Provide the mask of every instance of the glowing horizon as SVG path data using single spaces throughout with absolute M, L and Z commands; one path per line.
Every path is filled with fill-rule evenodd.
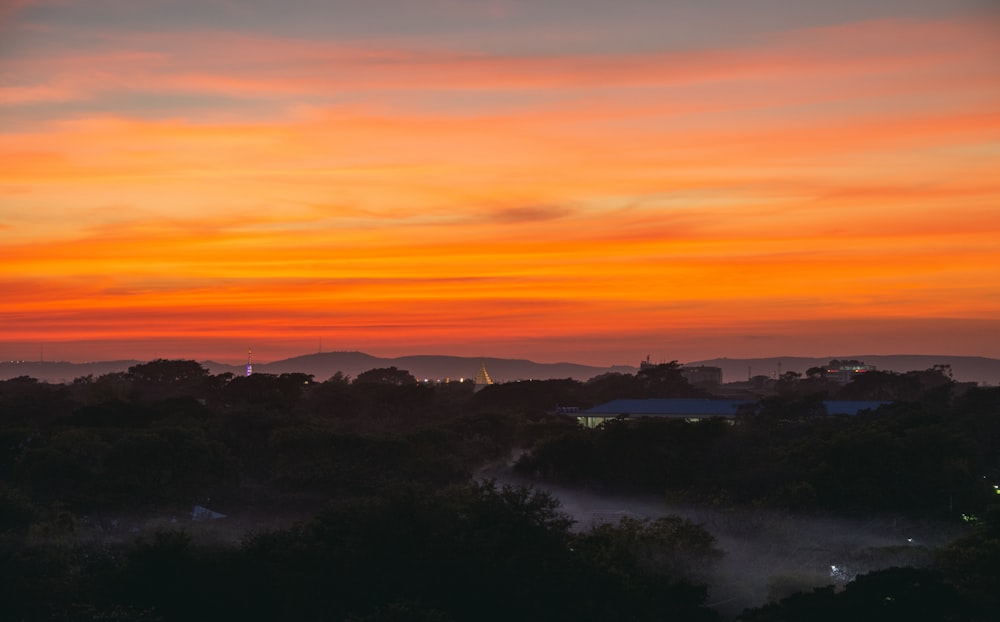
M 983 2 L 956 3 L 947 10 L 925 2 L 848 3 L 836 13 L 806 2 L 790 13 L 767 1 L 776 19 L 714 15 L 682 3 L 636 4 L 611 16 L 592 6 L 426 0 L 392 18 L 343 2 L 285 13 L 277 3 L 192 3 L 167 14 L 154 3 L 21 1 L 0 12 L 0 96 L 0 359 L 34 358 L 40 346 L 66 360 L 171 357 L 237 361 L 250 344 L 265 362 L 324 348 L 396 356 L 413 353 L 487 355 L 606 364 L 631 363 L 645 356 L 683 360 L 748 356 L 928 353 L 1000 356 L 1000 15 Z

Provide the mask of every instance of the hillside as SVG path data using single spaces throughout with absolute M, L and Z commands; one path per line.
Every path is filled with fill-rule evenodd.
M 339 371 L 351 377 L 369 369 L 394 366 L 409 371 L 419 379 L 472 378 L 484 363 L 494 382 L 534 379 L 571 378 L 583 381 L 606 372 L 635 373 L 637 366 L 597 367 L 566 362 L 556 363 L 539 363 L 524 359 L 422 355 L 389 358 L 373 356 L 362 352 L 329 352 L 311 354 L 265 363 L 254 363 L 255 372 L 275 374 L 297 372 L 311 374 L 319 381 L 324 381 Z M 772 376 L 789 371 L 803 373 L 810 367 L 826 365 L 831 359 L 857 359 L 876 366 L 880 370 L 902 372 L 927 369 L 939 364 L 950 365 L 956 381 L 1000 385 L 1000 359 L 981 357 L 939 355 L 842 355 L 821 357 L 775 357 L 742 359 L 720 358 L 683 362 L 687 365 L 708 365 L 722 367 L 724 382 L 744 381 L 750 375 Z M 0 380 L 23 376 L 30 376 L 46 382 L 67 383 L 78 377 L 125 371 L 140 360 L 120 360 L 82 363 L 26 361 L 0 361 Z M 214 374 L 225 373 L 244 374 L 245 366 L 203 361 L 204 365 Z
M 254 372 L 276 374 L 296 372 L 312 374 L 316 380 L 323 381 L 340 372 L 352 377 L 373 368 L 394 366 L 408 371 L 420 379 L 470 378 L 476 375 L 481 365 L 485 365 L 492 379 L 498 382 L 531 379 L 570 378 L 583 380 L 611 371 L 626 373 L 634 372 L 635 368 L 626 366 L 604 368 L 570 363 L 539 363 L 524 359 L 482 358 L 422 355 L 391 358 L 378 357 L 360 352 L 330 352 L 305 355 L 266 363 L 254 362 Z M 23 376 L 28 376 L 51 383 L 68 383 L 79 377 L 125 371 L 141 361 L 122 360 L 118 361 L 75 363 L 64 362 L 8 361 L 0 362 L 0 380 Z M 227 373 L 244 374 L 244 365 L 232 365 L 210 361 L 201 361 L 213 374 Z
M 408 371 L 420 379 L 470 378 L 475 375 L 484 364 L 492 379 L 498 382 L 532 379 L 569 378 L 584 380 L 611 370 L 626 373 L 635 371 L 633 367 L 624 366 L 605 368 L 569 363 L 539 363 L 523 359 L 508 359 L 489 357 L 478 358 L 450 356 L 420 355 L 391 358 L 381 358 L 358 352 L 331 352 L 306 355 L 254 366 L 255 371 L 275 374 L 293 372 L 302 372 L 314 375 L 317 380 L 325 380 L 339 371 L 352 377 L 373 368 L 394 366 Z M 228 371 L 239 372 L 242 368 L 205 363 L 213 372 Z

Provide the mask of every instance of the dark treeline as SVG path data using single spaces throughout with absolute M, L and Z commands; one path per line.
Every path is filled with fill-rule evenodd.
M 716 620 L 718 616 L 704 606 L 705 590 L 686 581 L 719 555 L 708 532 L 683 520 L 632 521 L 582 534 L 571 533 L 569 520 L 547 494 L 482 482 L 432 491 L 415 488 L 340 505 L 292 528 L 251 534 L 238 545 L 197 545 L 182 531 L 160 531 L 127 547 L 71 547 L 19 550 L 2 560 L 5 579 L 0 591 L 8 619 L 247 620 L 653 620 L 665 615 L 684 620 Z
M 745 613 L 746 620 L 811 619 L 801 611 L 836 611 L 858 618 L 877 594 L 922 612 L 937 611 L 918 600 L 933 593 L 941 615 L 914 619 L 982 619 L 996 601 L 1000 548 L 996 515 L 988 511 L 1000 479 L 1000 390 L 959 386 L 941 369 L 905 374 L 869 373 L 842 387 L 812 376 L 784 375 L 767 397 L 732 423 L 617 419 L 592 430 L 554 413 L 558 405 L 586 407 L 616 398 L 706 397 L 670 364 L 590 379 L 519 382 L 488 386 L 477 393 L 470 382 L 425 384 L 398 368 L 373 369 L 353 379 L 338 374 L 322 383 L 305 374 L 212 375 L 196 362 L 158 360 L 115 373 L 55 386 L 24 377 L 0 382 L 0 596 L 5 620 L 125 620 L 264 619 L 268 620 L 715 619 L 703 586 L 720 554 L 709 532 L 682 519 L 632 520 L 575 532 L 552 498 L 538 491 L 473 482 L 476 471 L 522 450 L 516 469 L 537 481 L 650 493 L 724 507 L 752 506 L 840 514 L 884 512 L 970 521 L 968 536 L 940 552 L 934 569 L 911 569 L 919 575 L 877 573 L 842 592 L 820 591 Z M 128 514 L 187 516 L 196 504 L 230 515 L 287 513 L 306 518 L 293 525 L 252 527 L 236 540 L 204 538 L 190 519 L 155 530 L 121 534 L 104 527 Z M 897 404 L 852 418 L 815 415 L 819 399 L 897 399 Z
M 301 498 L 372 494 L 399 481 L 444 485 L 464 481 L 482 464 L 506 457 L 512 450 L 576 427 L 574 420 L 550 414 L 558 404 L 597 403 L 612 395 L 640 396 L 705 395 L 688 384 L 671 364 L 633 376 L 614 375 L 591 383 L 561 380 L 492 385 L 476 393 L 471 383 L 420 384 L 407 371 L 391 368 L 370 370 L 353 379 L 338 374 L 321 383 L 304 374 L 211 375 L 195 361 L 160 360 L 131 367 L 127 372 L 79 378 L 70 385 L 51 385 L 24 377 L 0 382 L 0 480 L 44 505 L 57 502 L 72 511 L 152 507 L 214 499 L 215 503 L 287 504 Z

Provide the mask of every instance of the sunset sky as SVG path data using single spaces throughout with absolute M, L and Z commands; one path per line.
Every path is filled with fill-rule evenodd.
M 281 2 L 268 0 L 0 0 L 0 359 L 63 360 L 182 358 L 238 362 L 250 345 L 261 362 L 324 350 L 359 350 L 378 355 L 447 354 L 634 365 L 642 358 L 688 361 L 716 357 L 922 353 L 1000 357 L 1000 4 L 990 1 L 399 0 Z

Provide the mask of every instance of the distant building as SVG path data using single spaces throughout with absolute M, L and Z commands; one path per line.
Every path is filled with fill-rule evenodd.
M 827 380 L 833 381 L 842 384 L 846 384 L 853 380 L 857 375 L 869 372 L 876 371 L 876 367 L 872 365 L 868 365 L 856 360 L 846 360 L 842 361 L 836 359 L 829 362 L 827 366 L 823 368 L 822 377 Z
M 248 348 L 248 356 L 245 375 L 248 377 L 252 375 L 253 371 L 252 366 L 252 349 Z
M 702 366 L 681 367 L 679 371 L 684 378 L 692 385 L 703 387 L 714 387 L 722 384 L 722 370 L 720 367 L 700 365 Z
M 577 413 L 577 421 L 586 427 L 593 428 L 607 420 L 622 417 L 654 417 L 695 421 L 706 418 L 735 418 L 740 407 L 751 406 L 756 402 L 748 400 L 710 399 L 706 398 L 660 398 L 656 399 L 617 399 Z
M 650 355 L 647 355 L 644 361 L 640 361 L 640 371 L 655 368 L 657 364 L 650 362 Z
M 666 419 L 678 419 L 692 422 L 711 418 L 734 419 L 744 410 L 752 410 L 759 402 L 754 400 L 692 398 L 656 398 L 652 399 L 619 399 L 574 413 L 579 423 L 585 427 L 592 428 L 610 419 L 651 417 Z M 863 411 L 874 410 L 891 402 L 876 401 L 826 400 L 822 402 L 822 413 L 828 415 L 843 415 L 854 416 Z
M 486 386 L 494 384 L 485 367 L 485 363 L 482 363 L 480 369 L 475 376 L 474 381 L 474 391 L 478 391 Z

